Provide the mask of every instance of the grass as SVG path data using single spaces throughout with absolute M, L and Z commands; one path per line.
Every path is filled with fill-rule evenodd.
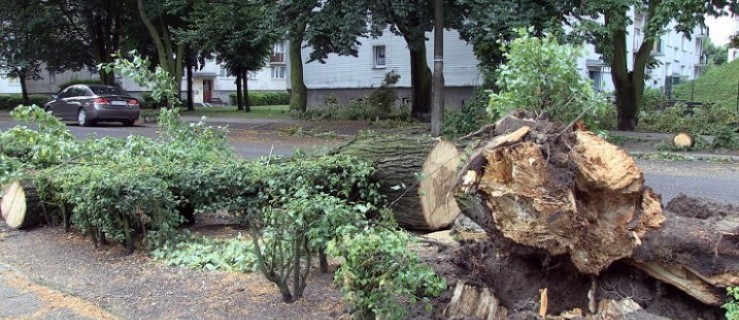
M 251 112 L 238 111 L 235 106 L 215 107 L 196 107 L 194 111 L 190 111 L 182 110 L 181 113 L 184 116 L 205 116 L 209 118 L 230 118 L 253 119 L 286 119 L 290 117 L 288 115 L 289 105 L 276 105 L 274 106 L 251 106 Z
M 693 81 L 689 81 L 674 87 L 673 96 L 680 99 L 691 99 L 691 90 L 694 90 L 694 96 L 693 100 L 703 102 L 713 102 L 725 108 L 735 109 L 737 105 L 738 92 L 737 91 L 739 79 L 739 59 L 738 59 L 720 66 L 712 67 L 702 76 Z

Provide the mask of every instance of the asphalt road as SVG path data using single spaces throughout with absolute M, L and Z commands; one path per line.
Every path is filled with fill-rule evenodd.
M 739 163 L 712 163 L 701 161 L 666 161 L 640 160 L 639 164 L 646 174 L 646 184 L 662 195 L 662 199 L 664 203 L 681 193 L 699 197 L 710 198 L 721 203 L 739 205 Z M 229 139 L 236 153 L 245 158 L 250 159 L 266 156 L 271 153 L 275 155 L 291 155 L 296 148 L 305 145 L 297 141 L 277 141 L 273 139 L 274 135 L 257 135 L 257 138 L 245 139 L 239 139 L 235 133 Z M 91 136 L 106 136 L 123 138 L 131 134 L 135 134 L 150 137 L 156 137 L 156 129 L 154 124 L 138 124 L 134 127 L 123 127 L 118 124 L 103 125 L 96 127 L 81 127 L 74 125 L 70 125 L 70 129 L 78 138 L 85 138 Z M 242 120 L 235 125 L 240 128 L 234 132 L 241 130 L 259 130 L 275 120 Z M 0 130 L 6 130 L 16 125 L 6 117 L 0 117 Z M 228 123 L 214 121 L 215 125 L 224 125 Z

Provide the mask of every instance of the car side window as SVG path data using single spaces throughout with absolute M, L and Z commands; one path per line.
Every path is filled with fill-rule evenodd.
M 70 97 L 80 97 L 85 95 L 84 89 L 83 89 L 79 87 L 75 87 L 73 88 L 72 88 L 70 93 Z
M 59 93 L 58 98 L 60 99 L 69 97 L 70 93 L 70 92 L 72 88 L 67 88 L 65 89 Z

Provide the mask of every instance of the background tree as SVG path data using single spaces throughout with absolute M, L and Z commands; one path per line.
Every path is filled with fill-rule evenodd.
M 307 89 L 304 80 L 302 49 L 305 38 L 308 25 L 313 23 L 312 19 L 314 18 L 316 11 L 322 1 L 314 0 L 285 0 L 281 1 L 261 0 L 261 4 L 266 11 L 265 14 L 270 19 L 265 20 L 262 29 L 269 34 L 276 33 L 288 39 L 288 50 L 290 74 L 290 87 L 291 93 L 290 106 L 290 110 L 295 110 L 299 112 L 305 112 L 307 108 Z
M 133 23 L 138 17 L 137 9 L 134 3 L 128 1 L 106 0 L 50 0 L 44 2 L 48 9 L 56 13 L 53 17 L 61 23 L 67 39 L 74 39 L 77 43 L 64 46 L 72 49 L 72 45 L 81 50 L 76 50 L 80 58 L 84 60 L 85 66 L 91 69 L 100 64 L 106 64 L 113 61 L 113 54 L 120 51 L 128 51 L 123 46 L 126 36 L 138 33 L 131 26 L 141 26 Z M 104 69 L 99 69 L 100 80 L 106 84 L 115 84 L 115 73 L 106 73 Z
M 172 77 L 179 88 L 181 85 L 182 73 L 184 69 L 186 43 L 183 41 L 177 41 L 171 31 L 176 28 L 182 28 L 185 23 L 182 18 L 188 11 L 189 7 L 185 5 L 178 6 L 168 11 L 167 2 L 148 0 L 136 0 L 140 20 L 144 25 L 150 37 L 156 51 L 158 65 Z M 189 4 L 189 1 L 183 1 L 184 4 Z
M 236 76 L 238 110 L 250 111 L 248 99 L 248 72 L 258 70 L 264 67 L 271 54 L 273 45 L 278 38 L 278 33 L 261 29 L 265 24 L 266 14 L 268 9 L 256 2 L 249 2 L 234 0 L 222 0 L 215 2 L 198 2 L 193 5 L 186 19 L 187 25 L 178 32 L 181 40 L 200 47 L 202 51 L 214 53 L 218 62 L 223 64 L 229 73 Z M 170 5 L 175 5 L 178 1 L 171 1 Z
M 534 35 L 538 37 L 543 36 L 545 29 L 554 32 L 562 29 L 573 9 L 579 6 L 579 0 L 504 0 L 493 3 L 483 0 L 458 0 L 460 5 L 468 8 L 467 16 L 460 29 L 460 38 L 472 44 L 475 55 L 485 78 L 485 86 L 490 87 L 494 85 L 494 75 L 497 68 L 504 60 L 503 53 L 499 41 L 509 41 L 518 36 L 517 28 L 526 28 L 533 31 Z
M 44 1 L 26 1 L 0 0 L 0 55 L 0 67 L 9 77 L 17 78 L 21 86 L 24 105 L 29 103 L 26 79 L 36 80 L 41 78 L 40 73 L 44 64 L 51 70 L 79 70 L 86 66 L 85 52 L 80 52 L 78 39 L 70 38 L 63 27 L 59 22 L 54 11 L 50 10 Z
M 637 1 L 633 0 L 617 0 L 615 1 L 585 1 L 575 10 L 575 14 L 580 17 L 582 29 L 587 40 L 595 46 L 597 52 L 602 54 L 604 60 L 610 67 L 615 90 L 619 130 L 634 130 L 636 126 L 644 89 L 645 74 L 649 63 L 655 61 L 650 57 L 655 43 L 665 32 L 670 23 L 674 22 L 674 30 L 689 38 L 695 27 L 704 25 L 704 15 L 719 15 L 727 8 L 737 13 L 737 0 L 700 1 L 684 0 L 669 1 L 665 0 Z M 628 14 L 633 8 L 645 17 L 642 41 L 635 49 L 632 65 L 629 69 L 627 47 L 626 43 L 627 29 L 633 22 Z
M 412 100 L 411 114 L 417 119 L 426 119 L 431 110 L 431 98 L 432 76 L 427 59 L 426 43 L 427 39 L 425 33 L 433 30 L 434 12 L 433 0 L 365 0 L 349 2 L 348 1 L 324 1 L 320 11 L 316 13 L 309 26 L 307 42 L 313 49 L 309 59 L 324 62 L 330 52 L 342 55 L 357 55 L 358 37 L 379 36 L 387 29 L 395 35 L 402 36 L 407 43 L 410 57 Z M 444 28 L 459 29 L 467 11 L 455 1 L 444 1 Z
M 728 46 L 720 46 L 716 45 L 707 37 L 705 40 L 703 49 L 707 59 L 708 64 L 716 66 L 721 65 L 727 62 L 728 56 Z

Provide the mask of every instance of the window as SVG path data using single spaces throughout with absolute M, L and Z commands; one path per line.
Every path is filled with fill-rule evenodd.
M 374 46 L 373 49 L 373 67 L 376 68 L 382 68 L 386 67 L 386 49 L 384 45 L 379 45 L 381 46 Z
M 224 66 L 220 66 L 219 76 L 222 77 L 227 77 L 230 75 Z
M 285 63 L 285 44 L 282 40 L 274 45 L 273 50 L 272 56 L 270 60 L 270 63 L 282 64 Z
M 271 66 L 271 78 L 274 79 L 285 79 L 285 66 Z
M 51 72 L 49 74 L 49 83 L 51 84 L 55 84 L 56 82 L 55 73 Z
M 655 40 L 653 48 L 652 53 L 659 54 L 661 54 L 663 51 L 663 45 L 661 37 L 659 37 L 655 39 Z
M 257 73 L 253 71 L 248 71 L 247 74 L 247 78 L 251 80 L 257 80 Z

